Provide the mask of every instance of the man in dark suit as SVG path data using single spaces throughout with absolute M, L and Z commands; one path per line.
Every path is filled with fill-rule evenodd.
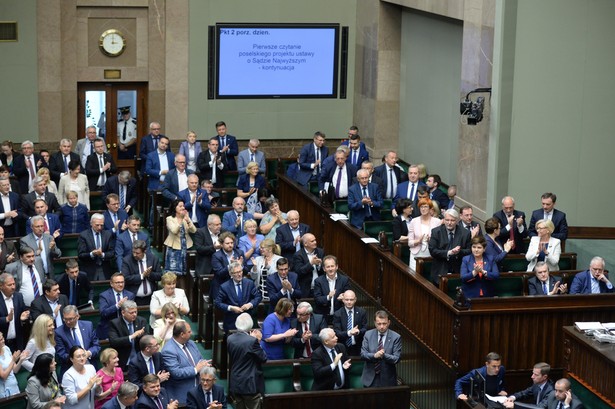
M 175 155 L 167 148 L 170 144 L 169 140 L 166 136 L 161 135 L 158 140 L 158 148 L 147 155 L 145 162 L 145 171 L 149 178 L 147 187 L 148 191 L 153 191 L 158 190 L 161 184 L 164 180 L 169 171 L 175 168 Z
M 4 229 L 0 226 L 0 271 L 4 271 L 5 267 L 16 259 L 17 255 L 16 249 L 14 244 L 12 240 L 5 240 L 5 236 Z
M 322 344 L 319 335 L 321 330 L 328 326 L 323 316 L 319 314 L 313 314 L 313 307 L 306 301 L 298 303 L 296 310 L 296 318 L 291 319 L 291 328 L 298 329 L 291 342 L 292 345 L 295 350 L 294 358 L 310 358 L 315 350 Z
M 188 392 L 187 399 L 187 407 L 197 409 L 226 409 L 227 407 L 226 398 L 223 387 L 215 384 L 217 378 L 215 368 L 211 367 L 203 367 L 199 373 L 200 385 L 196 386 Z
M 73 365 L 69 358 L 70 351 L 73 346 L 80 346 L 84 348 L 88 359 L 88 362 L 98 368 L 98 357 L 101 349 L 98 338 L 91 322 L 86 320 L 79 320 L 80 317 L 76 306 L 70 305 L 63 308 L 63 325 L 55 329 L 56 351 L 61 365 L 60 380 L 63 374 Z
M 79 156 L 80 162 L 82 169 L 82 173 L 85 168 L 88 156 L 95 153 L 94 143 L 97 138 L 97 128 L 94 126 L 88 126 L 86 129 L 86 134 L 84 138 L 78 140 L 75 146 L 74 152 Z M 106 152 L 106 145 L 105 150 Z
M 142 162 L 142 172 L 145 172 L 145 162 L 148 154 L 157 150 L 159 141 L 161 137 L 167 137 L 161 133 L 161 125 L 157 122 L 151 122 L 149 126 L 150 130 L 150 133 L 142 138 L 141 140 L 139 157 L 141 158 Z M 172 152 L 168 143 L 164 149 L 168 152 Z
M 230 210 L 224 213 L 222 219 L 222 230 L 233 233 L 237 239 L 238 239 L 245 234 L 243 227 L 246 220 L 252 220 L 255 218 L 252 214 L 245 211 L 245 200 L 240 197 L 234 197 L 232 204 L 233 210 Z
M 125 382 L 120 385 L 116 396 L 111 399 L 104 404 L 100 409 L 132 409 L 132 405 L 135 404 L 138 398 L 139 389 L 138 386 L 133 383 L 129 382 Z
M 433 229 L 429 242 L 429 251 L 433 259 L 431 270 L 432 280 L 437 286 L 439 282 L 440 276 L 452 273 L 460 274 L 461 264 L 463 257 L 471 253 L 470 240 L 471 242 L 470 233 L 465 229 L 459 228 L 458 223 L 459 216 L 456 210 L 452 209 L 445 210 L 443 224 Z
M 56 328 L 63 324 L 63 320 L 62 316 L 64 307 L 68 306 L 68 298 L 64 295 L 60 293 L 60 289 L 58 283 L 52 279 L 46 279 L 43 286 L 44 295 L 37 298 L 32 302 L 30 309 L 32 321 L 35 321 L 38 316 L 42 314 L 47 314 L 54 320 L 54 324 Z
M 170 399 L 166 390 L 160 386 L 161 382 L 157 376 L 153 374 L 148 374 L 143 379 L 143 383 L 142 392 L 136 404 L 136 409 L 178 409 L 179 403 L 177 399 Z
M 50 234 L 53 238 L 57 238 L 62 236 L 60 218 L 54 213 L 48 213 L 48 207 L 44 199 L 35 199 L 33 203 L 35 213 L 36 214 L 26 221 L 26 234 L 29 235 L 32 231 L 32 219 L 37 216 L 42 217 L 43 221 L 43 231 Z
M 214 138 L 218 139 L 219 145 L 219 151 L 226 159 L 228 166 L 228 170 L 232 171 L 237 170 L 236 162 L 235 157 L 238 155 L 239 151 L 236 137 L 227 134 L 227 130 L 226 125 L 223 121 L 216 122 L 216 128 L 217 134 Z
M 90 223 L 91 228 L 80 233 L 78 240 L 78 256 L 81 263 L 82 270 L 88 274 L 88 278 L 92 281 L 97 280 L 102 280 L 110 278 L 113 270 L 112 264 L 115 254 L 115 235 L 110 231 L 103 230 L 104 221 L 104 217 L 101 213 L 96 213 L 91 216 Z
M 306 233 L 302 235 L 302 246 L 300 250 L 293 255 L 293 270 L 297 273 L 299 284 L 303 297 L 311 297 L 313 293 L 314 280 L 325 273 L 322 267 L 322 260 L 325 254 L 322 248 L 317 247 L 316 237 L 310 233 Z
M 90 191 L 97 191 L 102 190 L 108 178 L 117 173 L 117 167 L 111 154 L 105 152 L 105 144 L 103 138 L 97 138 L 94 142 L 95 153 L 88 156 L 86 163 L 85 170 L 88 180 Z
M 458 224 L 460 228 L 467 230 L 470 234 L 471 238 L 478 236 L 483 236 L 482 228 L 478 223 L 473 220 L 473 210 L 471 206 L 466 205 L 466 206 L 461 207 L 459 211 L 460 215 L 460 220 Z
M 132 253 L 124 258 L 121 270 L 125 278 L 125 286 L 127 290 L 135 294 L 135 301 L 138 305 L 145 306 L 149 306 L 153 292 L 158 288 L 158 282 L 160 281 L 162 274 L 160 263 L 158 257 L 154 256 L 152 252 L 147 250 L 147 244 L 141 240 L 136 240 L 132 245 Z
M 108 339 L 108 331 L 109 321 L 116 318 L 121 317 L 121 307 L 123 303 L 129 300 L 134 300 L 135 296 L 134 293 L 124 290 L 125 284 L 125 277 L 120 273 L 114 273 L 110 280 L 110 288 L 99 294 L 99 310 L 101 319 L 97 328 L 97 334 L 100 339 Z
M 397 195 L 397 188 L 399 184 L 407 180 L 407 176 L 400 167 L 396 166 L 398 159 L 397 153 L 393 151 L 389 151 L 385 156 L 385 163 L 379 166 L 374 169 L 374 175 L 379 177 L 382 181 L 384 191 L 382 192 L 383 198 L 392 199 Z
M 315 132 L 312 143 L 307 144 L 302 147 L 298 160 L 299 164 L 299 170 L 296 176 L 296 180 L 300 185 L 307 186 L 308 182 L 313 181 L 317 181 L 322 167 L 322 163 L 328 155 L 328 148 L 324 146 L 326 135 L 321 132 Z
M 542 208 L 534 211 L 533 210 L 529 228 L 529 236 L 532 237 L 538 235 L 535 226 L 537 221 L 544 219 L 550 220 L 554 224 L 555 228 L 551 236 L 565 242 L 567 238 L 568 232 L 568 226 L 565 213 L 554 208 L 557 198 L 555 194 L 548 191 L 541 196 L 541 202 Z
M 35 257 L 35 250 L 26 246 L 20 246 L 19 253 L 20 259 L 6 266 L 5 271 L 10 274 L 15 278 L 15 285 L 16 291 L 22 294 L 25 305 L 29 308 L 34 299 L 42 294 L 43 283 L 45 279 L 44 268 L 40 259 Z
M 170 375 L 166 368 L 162 359 L 162 355 L 159 351 L 159 345 L 155 337 L 151 335 L 143 335 L 139 341 L 140 351 L 132 354 L 129 361 L 127 380 L 135 384 L 141 389 L 143 388 L 143 378 L 149 374 L 157 375 L 161 382 L 167 381 Z
M 587 294 L 610 293 L 614 293 L 614 288 L 612 284 L 605 273 L 605 262 L 603 258 L 596 256 L 590 262 L 589 269 L 584 272 L 578 273 L 575 275 L 570 288 L 570 294 Z
M 107 209 L 104 213 L 104 230 L 113 232 L 116 237 L 127 229 L 126 223 L 128 218 L 128 214 L 120 206 L 119 198 L 116 194 L 112 193 L 107 195 L 105 199 Z
M 311 357 L 311 361 L 314 380 L 312 387 L 312 391 L 321 390 L 331 390 L 344 389 L 348 388 L 349 382 L 349 369 L 351 365 L 351 361 L 348 357 L 345 346 L 337 341 L 338 339 L 334 331 L 330 328 L 326 328 L 320 331 L 319 336 L 323 344 L 315 350 Z
M 235 246 L 236 240 L 234 235 L 229 232 L 222 232 L 218 238 L 221 248 L 212 255 L 212 271 L 214 275 L 214 278 L 211 283 L 211 291 L 210 293 L 212 300 L 216 300 L 217 295 L 221 285 L 230 279 L 229 274 L 229 267 L 231 263 L 235 261 L 244 264 L 244 255 L 243 251 L 236 249 Z M 247 273 L 247 267 L 244 266 L 244 273 Z
M 169 171 L 160 187 L 163 196 L 170 202 L 179 198 L 179 192 L 187 188 L 188 186 L 188 176 L 192 174 L 192 170 L 186 168 L 186 160 L 185 155 L 177 154 L 174 160 L 175 168 Z
M 260 302 L 262 298 L 261 292 L 256 288 L 253 280 L 243 277 L 244 271 L 241 263 L 237 261 L 232 261 L 227 268 L 231 279 L 222 284 L 214 301 L 216 307 L 224 312 L 224 318 L 223 327 L 226 332 L 235 329 L 234 325 L 236 319 L 241 313 L 246 312 L 253 313 Z
M 31 218 L 32 232 L 20 239 L 20 247 L 29 247 L 34 249 L 36 258 L 40 261 L 43 266 L 42 272 L 45 277 L 54 278 L 54 271 L 53 260 L 62 256 L 61 250 L 57 246 L 54 237 L 49 233 L 45 233 L 45 221 L 43 217 L 38 215 Z M 37 204 L 40 203 L 45 204 L 41 200 L 37 200 Z
M 126 373 L 126 365 L 130 356 L 134 352 L 138 352 L 140 347 L 139 342 L 142 336 L 150 333 L 150 329 L 146 319 L 137 315 L 137 306 L 134 301 L 128 300 L 121 305 L 121 317 L 112 319 L 109 323 L 109 338 L 110 346 L 118 351 L 119 365 Z
M 396 194 L 392 200 L 392 204 L 393 208 L 398 199 L 405 198 L 412 200 L 413 202 L 417 200 L 418 194 L 418 188 L 426 185 L 423 181 L 419 180 L 419 169 L 417 165 L 410 165 L 407 172 L 407 180 L 403 182 L 398 184 Z
M 476 373 L 478 373 L 486 380 L 485 392 L 493 396 L 507 396 L 505 389 L 505 368 L 501 364 L 501 357 L 498 353 L 490 352 L 486 357 L 485 362 L 485 366 L 478 368 L 472 370 L 462 377 L 457 379 L 455 385 L 455 395 L 459 400 L 468 401 L 468 396 L 466 393 L 469 389 L 472 379 L 476 378 Z
M 397 385 L 397 380 L 396 365 L 401 356 L 401 338 L 399 334 L 389 329 L 390 323 L 388 315 L 385 311 L 377 311 L 375 314 L 375 328 L 367 331 L 363 340 L 361 351 L 361 357 L 365 362 L 361 378 L 364 387 L 385 387 Z
M 32 142 L 26 139 L 21 145 L 22 155 L 15 156 L 13 162 L 13 173 L 16 177 L 19 183 L 21 192 L 28 192 L 29 190 L 30 184 L 36 177 L 38 170 L 42 167 L 47 167 L 42 158 L 38 153 L 34 153 L 34 146 Z
M 294 210 L 287 211 L 287 223 L 280 226 L 276 229 L 276 244 L 280 245 L 281 252 L 281 256 L 291 260 L 293 256 L 301 247 L 301 237 L 310 231 L 310 226 L 300 222 L 300 216 L 298 211 Z
M 65 265 L 65 274 L 61 276 L 58 282 L 60 290 L 60 292 L 66 296 L 70 305 L 79 306 L 89 301 L 93 306 L 93 300 L 94 292 L 86 273 L 80 272 L 78 262 L 73 259 L 69 259 Z
M 584 409 L 584 404 L 571 392 L 571 384 L 569 380 L 565 378 L 562 378 L 555 382 L 554 389 L 547 398 L 546 405 L 546 409 L 558 409 L 562 408 L 577 409 Z
M 428 186 L 429 190 L 430 199 L 437 202 L 440 210 L 448 208 L 449 199 L 446 193 L 443 192 L 440 188 L 441 183 L 441 179 L 439 175 L 435 174 L 430 174 L 427 179 L 426 184 Z
M 364 221 L 381 220 L 380 211 L 383 204 L 383 199 L 376 184 L 368 182 L 369 174 L 367 170 L 362 169 L 357 172 L 357 179 L 358 183 L 353 184 L 349 189 L 348 202 L 348 207 L 350 211 L 350 224 L 362 230 Z
M 351 164 L 360 169 L 362 163 L 365 161 L 369 161 L 369 154 L 366 148 L 364 143 L 361 142 L 361 138 L 359 134 L 354 132 L 351 136 L 349 132 L 349 140 L 342 142 L 343 145 L 347 144 L 350 149 L 349 154 L 347 159 L 347 163 Z
M 338 262 L 336 256 L 328 255 L 323 258 L 323 267 L 326 274 L 317 278 L 314 282 L 314 290 L 315 312 L 324 316 L 328 324 L 333 323 L 333 315 L 336 310 L 342 307 L 343 293 L 350 289 L 348 277 L 338 274 Z
M 128 217 L 127 222 L 127 229 L 116 237 L 115 254 L 118 270 L 123 272 L 122 267 L 124 257 L 131 255 L 133 243 L 138 240 L 143 240 L 146 244 L 146 251 L 149 251 L 150 246 L 148 234 L 140 230 L 141 226 L 141 221 L 139 217 L 134 215 Z
M 129 171 L 123 169 L 118 175 L 114 175 L 108 178 L 102 190 L 102 200 L 105 201 L 106 196 L 112 193 L 117 194 L 120 199 L 120 208 L 130 214 L 131 210 L 135 208 L 137 204 L 137 184 L 136 180 Z
M 266 282 L 267 293 L 269 298 L 269 313 L 273 313 L 276 307 L 278 301 L 282 298 L 288 298 L 296 305 L 297 301 L 302 298 L 302 293 L 298 281 L 297 274 L 289 271 L 289 262 L 284 256 L 276 260 L 277 274 L 268 275 Z
M 515 209 L 515 202 L 513 197 L 509 196 L 505 196 L 502 200 L 502 210 L 494 213 L 493 217 L 497 218 L 500 222 L 501 226 L 499 238 L 503 244 L 510 239 L 514 240 L 514 245 L 509 253 L 514 254 L 518 254 L 524 252 L 525 248 L 523 241 L 525 237 L 528 237 L 528 231 L 525 220 L 525 213 Z
M 15 280 L 10 273 L 2 273 L 0 276 L 0 304 L 0 331 L 4 337 L 5 343 L 12 351 L 23 350 L 26 344 L 23 327 L 29 320 L 30 312 L 25 305 L 22 294 L 16 291 Z M 9 329 L 13 328 L 11 332 L 14 336 L 9 337 Z
M 529 295 L 548 295 L 565 294 L 567 291 L 567 284 L 563 283 L 559 277 L 549 275 L 548 264 L 544 261 L 540 261 L 535 264 L 534 270 L 535 276 L 528 279 L 528 291 Z
M 328 194 L 330 190 L 333 192 L 333 199 L 345 199 L 348 195 L 348 189 L 352 184 L 357 172 L 358 168 L 354 165 L 346 162 L 346 154 L 344 151 L 336 150 L 334 157 L 334 161 L 326 165 L 324 165 L 318 179 L 320 194 Z
M 179 198 L 184 201 L 184 206 L 189 215 L 194 225 L 199 228 L 207 226 L 207 217 L 211 209 L 211 204 L 207 192 L 199 187 L 199 180 L 197 174 L 192 174 L 187 177 L 188 187 L 182 190 L 177 194 Z
M 518 400 L 520 401 L 524 401 L 541 406 L 546 405 L 548 395 L 554 390 L 553 382 L 549 379 L 550 365 L 544 362 L 541 362 L 534 365 L 531 377 L 533 384 L 529 387 L 508 397 L 507 401 L 503 403 L 504 407 L 509 408 L 514 408 L 514 402 Z
M 344 307 L 335 311 L 333 318 L 333 328 L 339 341 L 345 344 L 348 354 L 352 356 L 359 356 L 361 352 L 362 341 L 367 330 L 367 314 L 363 308 L 355 306 L 356 302 L 356 296 L 353 290 L 347 290 L 343 295 L 343 299 Z
M 224 186 L 224 174 L 228 169 L 228 165 L 226 161 L 226 156 L 219 152 L 219 140 L 215 137 L 209 140 L 208 145 L 208 149 L 201 152 L 197 159 L 197 167 L 200 173 L 200 179 L 212 180 L 213 186 L 219 188 Z
M 221 229 L 221 221 L 219 216 L 215 214 L 210 214 L 207 219 L 207 225 L 199 228 L 195 234 L 194 239 L 194 248 L 197 254 L 196 259 L 196 273 L 199 278 L 205 275 L 212 274 L 212 256 L 221 246 L 218 239 Z
M 0 225 L 4 230 L 6 237 L 17 237 L 20 235 L 19 226 L 19 219 L 23 217 L 22 210 L 20 206 L 20 199 L 17 193 L 10 191 L 10 182 L 8 178 L 0 178 L 0 213 L 3 217 L 0 220 Z
M 51 178 L 58 186 L 60 178 L 69 173 L 68 164 L 73 160 L 79 161 L 80 157 L 77 153 L 71 152 L 72 148 L 72 141 L 66 138 L 60 139 L 59 150 L 50 156 L 49 169 Z
M 229 360 L 229 394 L 231 398 L 235 403 L 235 407 L 246 407 L 251 408 L 260 407 L 260 400 L 265 391 L 265 386 L 262 366 L 267 360 L 266 354 L 261 347 L 260 342 L 263 337 L 259 329 L 252 330 L 253 325 L 253 321 L 251 317 L 248 313 L 243 313 L 236 318 L 235 326 L 238 331 L 230 335 L 227 340 Z
M 25 216 L 30 217 L 35 216 L 37 213 L 35 207 L 35 201 L 38 199 L 43 199 L 47 205 L 49 211 L 59 217 L 61 213 L 61 208 L 55 194 L 51 193 L 46 190 L 46 183 L 43 178 L 39 176 L 33 180 L 33 191 L 29 193 L 22 195 L 21 203 L 22 205 L 22 211 Z

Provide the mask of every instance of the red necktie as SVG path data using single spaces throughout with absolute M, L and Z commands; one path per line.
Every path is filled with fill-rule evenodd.
M 305 343 L 305 347 L 307 356 L 310 357 L 312 356 L 312 352 L 309 338 Z M 302 324 L 304 325 L 304 329 L 303 330 L 305 334 L 309 329 L 306 321 Z

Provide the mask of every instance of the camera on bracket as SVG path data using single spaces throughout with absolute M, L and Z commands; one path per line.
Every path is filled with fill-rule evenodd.
M 467 125 L 475 125 L 483 120 L 483 115 L 485 98 L 481 96 L 474 101 L 470 100 L 468 97 L 460 103 L 460 115 L 467 115 Z

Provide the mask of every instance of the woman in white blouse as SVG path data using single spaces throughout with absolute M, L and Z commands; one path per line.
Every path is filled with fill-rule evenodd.
M 44 314 L 40 314 L 33 323 L 30 339 L 27 344 L 25 350 L 28 354 L 28 358 L 22 363 L 23 368 L 30 372 L 38 356 L 44 353 L 49 353 L 55 356 L 55 330 L 54 321 L 51 316 Z
M 84 204 L 90 210 L 90 192 L 88 180 L 86 175 L 80 173 L 81 167 L 79 160 L 73 160 L 68 163 L 69 172 L 60 178 L 57 198 L 60 205 L 67 203 L 66 194 L 69 191 L 75 191 L 78 195 L 78 202 Z
M 153 325 L 157 319 L 161 318 L 162 308 L 166 303 L 172 303 L 177 308 L 180 315 L 187 315 L 190 311 L 190 307 L 184 290 L 176 287 L 177 281 L 177 277 L 173 272 L 168 272 L 162 275 L 161 282 L 163 289 L 155 291 L 152 295 L 150 306 L 150 325 Z
M 441 225 L 441 220 L 432 216 L 431 211 L 433 208 L 433 204 L 431 200 L 427 198 L 423 198 L 418 201 L 417 205 L 421 216 L 412 219 L 408 228 L 408 244 L 410 248 L 410 258 L 409 265 L 412 270 L 416 270 L 416 262 L 415 257 L 429 257 L 430 255 L 428 245 L 432 229 Z
M 529 263 L 526 271 L 533 271 L 534 267 L 538 261 L 545 261 L 549 267 L 549 271 L 559 271 L 559 265 L 558 265 L 561 253 L 561 247 L 559 239 L 551 237 L 551 235 L 554 230 L 554 224 L 549 220 L 542 219 L 536 222 L 536 226 L 537 236 L 532 237 L 526 253 L 526 259 Z
M 254 281 L 256 286 L 260 290 L 264 300 L 268 300 L 268 297 L 266 289 L 266 282 L 267 276 L 277 273 L 277 268 L 276 264 L 277 260 L 281 258 L 280 254 L 281 252 L 280 246 L 276 244 L 273 239 L 264 239 L 260 244 L 260 256 L 251 258 L 253 266 L 250 272 L 250 276 Z

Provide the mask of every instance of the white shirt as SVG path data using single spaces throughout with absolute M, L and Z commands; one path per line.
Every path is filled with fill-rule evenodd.
M 346 168 L 345 164 L 342 168 L 338 167 L 334 173 L 332 181 L 334 188 L 336 187 L 336 184 L 339 173 L 341 172 L 342 174 L 340 181 L 339 194 L 340 197 L 347 197 L 348 195 L 348 181 Z
M 14 314 L 14 318 L 10 321 L 7 334 L 6 339 L 15 339 L 16 337 L 15 326 L 15 321 L 16 319 L 20 319 L 20 317 Z M 7 297 L 2 293 L 0 293 L 3 297 L 8 312 L 9 311 L 14 308 L 13 300 L 13 296 L 9 297 Z
M 10 201 L 8 193 L 7 195 L 2 194 L 1 197 L 2 202 L 5 212 L 8 212 L 12 210 L 10 205 Z M 1 213 L 3 214 L 0 214 L 0 219 L 5 219 L 5 226 L 8 225 L 12 225 L 13 221 L 12 222 L 12 218 L 8 217 L 9 218 L 5 217 L 5 213 Z
M 159 161 L 160 165 L 160 175 L 159 179 L 161 182 L 164 181 L 166 174 L 163 174 L 164 169 L 168 172 L 169 169 L 167 156 L 165 151 L 162 153 L 158 150 Z
M 178 170 L 177 174 L 178 180 L 178 192 L 184 190 L 188 188 L 187 181 L 187 176 L 186 171 L 180 173 Z
M 32 279 L 30 273 L 29 267 L 22 263 L 22 278 L 21 285 L 19 291 L 23 296 L 25 305 L 29 307 L 34 299 L 34 289 L 32 283 Z M 43 290 L 41 277 L 40 273 L 33 264 L 32 266 L 39 291 L 39 295 L 43 295 Z

